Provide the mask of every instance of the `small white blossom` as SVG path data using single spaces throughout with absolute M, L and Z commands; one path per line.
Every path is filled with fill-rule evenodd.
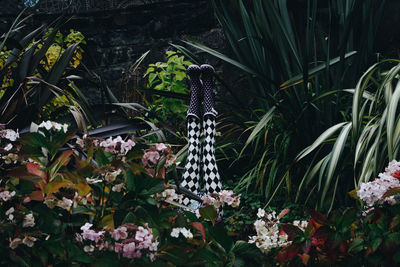
M 34 217 L 33 214 L 29 214 L 25 215 L 23 222 L 23 227 L 34 227 L 35 225 Z
M 105 180 L 109 183 L 110 183 L 114 182 L 116 178 L 121 172 L 121 171 L 119 168 L 117 171 L 109 172 L 105 174 Z
M 125 188 L 125 184 L 123 183 L 115 185 L 112 187 L 112 191 L 117 192 L 121 192 L 121 190 Z
M 10 238 L 10 242 L 9 247 L 12 249 L 14 249 L 18 247 L 18 244 L 19 246 L 22 242 L 23 241 L 19 238 L 16 238 L 12 240 Z
M 5 214 L 8 218 L 8 220 L 12 221 L 14 219 L 14 215 L 13 214 L 15 210 L 14 207 L 11 207 L 11 208 L 7 210 Z
M 82 230 L 84 232 L 90 229 L 93 225 L 93 224 L 88 223 L 84 223 L 86 224 L 84 225 L 79 229 Z
M 0 133 L 0 137 L 3 138 L 8 139 L 8 140 L 13 142 L 17 140 L 19 138 L 19 134 L 17 130 L 17 132 L 13 130 L 9 129 L 4 129 L 6 130 L 1 130 Z
M 57 206 L 63 209 L 69 210 L 70 206 L 71 207 L 73 203 L 73 201 L 67 198 L 63 197 L 62 200 L 59 200 L 56 205 Z
M 22 243 L 29 247 L 33 247 L 34 243 L 37 239 L 35 237 L 29 236 L 25 236 L 25 237 L 22 241 Z
M 193 235 L 190 230 L 191 229 L 187 229 L 183 227 L 181 228 L 173 228 L 171 232 L 171 237 L 173 237 L 178 238 L 180 233 L 186 238 L 190 238 L 189 239 L 193 238 Z
M 102 180 L 100 179 L 90 178 L 86 178 L 87 183 L 89 184 L 93 184 L 102 182 Z
M 12 149 L 13 145 L 10 143 L 8 143 L 4 148 L 5 151 L 10 151 Z
M 257 217 L 259 218 L 263 218 L 265 215 L 265 210 L 260 208 L 258 210 Z
M 92 245 L 88 245 L 84 246 L 83 250 L 87 253 L 93 252 L 94 250 L 94 246 Z
M 7 201 L 11 199 L 16 193 L 15 191 L 10 192 L 8 191 L 4 191 L 0 192 L 0 199 L 6 202 Z

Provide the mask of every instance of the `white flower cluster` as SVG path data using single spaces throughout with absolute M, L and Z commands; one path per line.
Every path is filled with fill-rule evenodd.
M 14 196 L 15 196 L 16 192 L 15 191 L 9 192 L 11 191 L 1 191 L 0 194 L 0 200 L 4 201 L 5 202 L 9 200 Z
M 9 129 L 3 129 L 5 130 L 0 130 L 0 137 L 5 139 L 9 139 L 8 140 L 13 142 L 17 139 L 19 138 L 19 134 L 17 130 L 17 132 L 13 130 Z
M 12 142 L 16 141 L 19 137 L 19 135 L 18 131 L 16 131 L 9 129 L 2 129 L 4 130 L 0 130 L 0 138 L 2 139 L 6 139 Z M 18 159 L 18 155 L 14 153 L 9 153 L 0 157 L 4 160 L 4 162 L 7 164 L 16 163 Z M 3 150 L 7 152 L 13 149 L 14 146 L 10 143 L 6 142 L 8 143 L 4 145 Z
M 396 204 L 395 196 L 392 196 L 384 198 L 383 195 L 389 190 L 387 189 L 393 188 L 400 187 L 400 183 L 398 178 L 393 177 L 400 169 L 400 162 L 394 161 L 390 162 L 384 173 L 380 173 L 378 178 L 370 182 L 364 183 L 361 184 L 359 190 L 357 190 L 357 196 L 364 202 L 366 206 L 371 207 L 377 204 L 382 204 L 386 202 L 391 205 Z
M 64 130 L 62 131 L 65 133 L 67 133 L 68 129 L 68 124 L 62 124 L 48 120 L 49 121 L 44 122 L 44 121 L 38 125 L 34 123 L 32 123 L 30 128 L 30 132 L 38 132 L 43 134 L 44 133 L 39 130 L 41 128 L 45 128 L 46 130 L 50 130 L 52 129 L 58 131 Z
M 37 239 L 35 237 L 26 235 L 23 239 L 19 238 L 15 238 L 12 240 L 10 240 L 9 248 L 14 249 L 18 247 L 21 243 L 29 247 L 33 247 L 34 243 Z
M 177 194 L 175 190 L 173 189 L 166 189 L 162 192 L 158 193 L 154 196 L 157 200 L 172 201 L 178 200 L 183 198 L 183 195 L 181 194 Z
M 286 246 L 290 243 L 286 234 L 280 234 L 279 227 L 280 220 L 281 215 L 277 216 L 275 210 L 271 213 L 267 213 L 262 209 L 258 209 L 257 215 L 259 219 L 254 222 L 255 227 L 257 235 L 250 237 L 249 243 L 253 243 L 261 250 L 265 253 L 268 253 L 271 249 Z
M 293 220 L 293 225 L 297 227 L 303 231 L 304 232 L 308 224 L 308 221 L 302 220 L 304 221 L 296 220 L 294 222 Z
M 66 210 L 70 210 L 71 207 L 73 203 L 74 202 L 70 199 L 63 197 L 62 200 L 59 200 L 55 198 L 45 198 L 44 203 L 45 205 L 51 209 L 52 209 L 56 206 Z
M 217 193 L 213 193 L 209 195 L 205 195 L 202 199 L 203 203 L 206 205 L 211 205 L 218 209 L 222 206 L 226 204 L 233 207 L 238 207 L 240 204 L 240 195 L 236 196 L 235 197 L 232 190 L 221 190 L 223 191 Z
M 187 229 L 183 227 L 179 228 L 173 228 L 171 232 L 171 237 L 173 237 L 178 238 L 180 233 L 186 238 L 190 238 L 189 239 L 193 238 L 193 234 L 191 233 L 190 229 Z

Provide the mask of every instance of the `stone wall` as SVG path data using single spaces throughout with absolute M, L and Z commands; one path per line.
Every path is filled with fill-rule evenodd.
M 86 36 L 87 45 L 85 49 L 84 60 L 85 65 L 94 72 L 124 101 L 129 100 L 124 98 L 126 94 L 126 82 L 132 87 L 131 81 L 126 81 L 126 74 L 133 63 L 145 52 L 151 50 L 142 65 L 142 73 L 136 73 L 140 78 L 147 64 L 165 60 L 165 51 L 172 48 L 168 43 L 179 43 L 183 38 L 190 37 L 201 40 L 207 44 L 217 49 L 222 49 L 224 45 L 223 34 L 219 29 L 208 0 L 127 0 L 123 1 L 109 0 L 40 0 L 36 6 L 27 11 L 34 15 L 28 22 L 28 26 L 32 28 L 43 23 L 50 23 L 62 14 L 71 19 L 62 27 L 66 30 L 74 29 L 82 32 Z M 13 8 L 0 10 L 0 30 L 5 31 L 9 26 L 11 21 L 23 7 L 23 1 L 5 0 Z M 93 84 L 80 82 L 80 87 L 86 91 L 92 103 L 99 102 L 100 93 Z

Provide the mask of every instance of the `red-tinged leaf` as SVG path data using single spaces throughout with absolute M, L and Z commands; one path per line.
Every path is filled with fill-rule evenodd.
M 327 226 L 323 226 L 317 229 L 312 237 L 312 246 L 316 246 L 324 244 L 327 239 L 328 239 L 330 232 L 330 228 Z
M 30 162 L 26 164 L 27 171 L 31 174 L 35 175 L 42 178 L 42 179 L 46 180 L 46 173 L 40 169 L 40 166 L 34 163 Z
M 8 171 L 7 177 L 13 177 L 30 181 L 36 183 L 37 183 L 43 180 L 40 176 L 35 175 L 28 172 L 26 167 L 24 166 L 20 166 L 13 168 L 9 173 Z
M 306 227 L 304 232 L 305 232 L 306 237 L 310 238 L 315 232 L 317 228 L 316 227 L 315 223 L 314 225 L 312 218 L 308 223 Z
M 314 220 L 312 219 L 310 219 L 310 224 L 311 222 L 313 226 L 316 230 L 317 229 L 321 227 L 323 225 L 318 223 Z
M 400 170 L 396 172 L 390 175 L 396 178 L 400 178 Z
M 310 255 L 309 255 L 305 253 L 297 255 L 301 258 L 303 264 L 306 265 L 307 265 L 310 258 Z
M 61 167 L 67 165 L 69 162 L 73 153 L 73 150 L 66 150 L 68 151 L 64 151 L 54 162 L 49 168 L 49 172 L 50 178 L 49 180 L 53 180 L 57 175 L 57 174 Z
M 75 152 L 72 150 L 66 150 L 68 151 L 64 151 L 58 158 L 57 161 L 59 161 L 59 162 L 62 166 L 66 166 L 69 162 L 71 158 L 69 157 Z
M 206 236 L 204 226 L 199 222 L 191 222 L 190 225 L 191 225 L 201 233 L 203 239 L 206 240 Z
M 357 190 L 355 189 L 353 190 L 352 190 L 349 192 L 348 193 L 350 197 L 356 200 L 360 199 L 359 198 L 357 194 Z
M 284 232 L 288 235 L 288 239 L 289 241 L 293 241 L 294 239 L 300 235 L 303 235 L 303 231 L 297 227 L 291 224 L 286 223 L 282 223 L 281 226 Z
M 33 191 L 29 196 L 31 199 L 32 200 L 39 201 L 43 201 L 44 199 L 43 192 L 38 190 L 37 191 Z
M 339 250 L 343 255 L 347 255 L 349 253 L 347 253 L 349 245 L 348 246 L 348 241 L 343 241 L 341 245 L 339 246 Z
M 400 215 L 396 215 L 395 218 L 394 216 L 390 224 L 389 229 L 390 230 L 392 231 L 393 229 L 397 228 L 397 227 L 400 223 Z
M 69 181 L 65 180 L 61 181 L 53 181 L 47 184 L 45 188 L 45 192 L 46 194 L 50 194 L 58 192 L 60 188 L 67 187 L 70 183 Z
M 286 215 L 286 214 L 290 212 L 290 209 L 285 209 L 283 210 L 282 210 L 278 216 L 278 219 L 280 219 Z
M 326 217 L 326 216 L 319 212 L 314 210 L 310 210 L 309 213 L 312 219 L 316 222 L 323 225 L 328 223 L 328 221 Z
M 393 188 L 389 188 L 385 193 L 383 196 L 383 198 L 389 197 L 392 196 L 399 194 L 400 194 L 400 187 L 397 187 Z
M 293 244 L 289 246 L 282 249 L 277 255 L 277 257 L 278 261 L 283 262 L 288 262 L 292 259 L 298 254 L 299 250 L 298 246 L 295 244 Z

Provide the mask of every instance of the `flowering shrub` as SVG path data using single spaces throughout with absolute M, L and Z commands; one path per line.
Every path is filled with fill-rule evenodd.
M 257 215 L 259 219 L 254 222 L 255 229 L 258 235 L 250 237 L 249 243 L 255 243 L 258 248 L 266 254 L 274 248 L 283 247 L 289 244 L 288 237 L 285 233 L 280 232 L 279 226 L 280 220 L 289 210 L 283 210 L 277 217 L 275 211 L 266 214 L 264 209 L 259 209 Z
M 281 223 L 275 213 L 267 213 L 260 209 L 257 215 L 259 219 L 254 223 L 257 235 L 250 237 L 250 243 L 254 243 L 265 253 L 270 256 L 275 256 L 277 261 L 281 264 L 323 266 L 347 266 L 351 265 L 364 266 L 397 266 L 400 262 L 400 253 L 397 249 L 400 245 L 400 206 L 398 202 L 398 197 L 400 193 L 400 163 L 393 160 L 378 178 L 370 182 L 362 183 L 359 189 L 352 191 L 351 195 L 363 202 L 361 209 L 351 208 L 332 211 L 329 217 L 313 210 L 309 210 L 310 219 L 301 221 L 297 220 L 290 223 Z
M 170 147 L 164 144 L 146 145 L 129 138 L 118 137 L 105 139 L 88 137 L 78 138 L 76 142 L 71 139 L 75 134 L 64 125 L 48 121 L 31 127 L 31 132 L 20 137 L 18 132 L 2 129 L 0 133 L 1 155 L 0 168 L 1 173 L 0 190 L 0 266 L 5 264 L 31 266 L 34 262 L 43 265 L 73 265 L 82 264 L 105 265 L 117 261 L 123 265 L 183 265 L 192 264 L 221 266 L 229 262 L 242 261 L 250 255 L 259 255 L 255 246 L 239 241 L 235 243 L 224 228 L 215 224 L 216 212 L 214 206 L 205 206 L 198 217 L 193 213 L 181 209 L 171 203 L 182 197 L 169 187 L 168 177 L 170 168 L 175 166 L 175 158 Z M 238 205 L 240 200 L 229 191 L 223 191 L 220 195 L 211 197 L 232 206 Z M 249 259 L 248 262 L 257 262 L 257 259 Z
M 397 203 L 394 195 L 389 196 L 390 192 L 393 192 L 393 194 L 399 193 L 400 183 L 399 179 L 400 177 L 400 162 L 394 161 L 390 162 L 384 173 L 380 173 L 378 178 L 370 182 L 362 183 L 357 191 L 357 196 L 364 202 L 367 207 L 371 207 L 377 204 L 381 204 L 386 203 L 393 205 Z

